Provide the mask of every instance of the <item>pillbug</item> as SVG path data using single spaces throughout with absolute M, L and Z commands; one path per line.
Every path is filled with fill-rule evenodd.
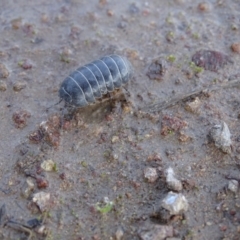
M 71 105 L 78 107 L 83 107 L 87 105 L 96 101 L 96 99 L 101 98 L 105 94 L 119 88 L 128 82 L 132 76 L 133 73 L 131 64 L 127 59 L 121 56 L 117 55 L 109 55 L 85 65 L 79 68 L 70 74 L 62 83 L 59 92 L 59 97 L 64 100 Z

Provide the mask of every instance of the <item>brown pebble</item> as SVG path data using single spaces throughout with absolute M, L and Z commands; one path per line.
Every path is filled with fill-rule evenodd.
M 36 34 L 37 31 L 36 30 L 34 26 L 34 25 L 27 23 L 25 23 L 22 27 L 23 32 L 29 36 L 31 36 L 35 34 Z
M 127 49 L 129 48 L 125 49 L 125 52 L 128 58 L 133 60 L 134 59 L 139 59 L 139 54 L 136 50 L 132 49 Z
M 43 122 L 40 124 L 40 128 L 42 131 L 44 133 L 46 142 L 47 142 L 51 145 L 55 147 L 58 147 L 60 143 L 60 133 L 59 131 L 61 123 L 60 121 L 60 117 L 56 115 L 52 116 L 51 116 L 47 122 Z
M 162 161 L 162 159 L 160 155 L 156 153 L 149 155 L 147 159 L 147 161 L 151 161 L 160 162 Z
M 70 130 L 72 127 L 72 122 L 66 120 L 66 121 L 63 122 L 62 128 L 65 130 Z
M 166 72 L 167 68 L 167 61 L 166 63 L 165 59 L 156 59 L 158 60 L 154 60 L 150 65 L 146 74 L 150 79 L 155 80 L 162 80 Z
M 227 230 L 227 226 L 222 224 L 220 224 L 219 227 L 221 231 L 226 231 Z
M 136 189 L 140 188 L 141 184 L 138 182 L 133 181 L 132 183 L 134 188 Z
M 21 61 L 18 63 L 19 66 L 26 70 L 29 69 L 33 68 L 32 67 L 32 64 L 29 59 L 25 59 Z
M 192 177 L 192 179 L 187 179 L 182 181 L 183 185 L 183 188 L 188 191 L 192 190 L 197 189 L 197 186 L 195 181 Z
M 183 132 L 181 131 L 180 130 L 178 140 L 182 142 L 186 142 L 190 140 L 191 139 L 190 136 L 189 136 Z
M 210 7 L 208 3 L 204 2 L 203 3 L 199 3 L 198 7 L 198 11 L 199 10 L 203 12 L 209 11 L 210 9 Z
M 107 11 L 107 15 L 110 16 L 110 17 L 114 15 L 114 12 L 112 10 L 108 9 Z
M 110 122 L 114 120 L 111 114 L 107 114 L 105 117 L 106 121 Z
M 0 63 L 0 78 L 7 78 L 9 76 L 9 72 L 6 67 L 5 65 Z
M 66 174 L 64 172 L 59 175 L 60 179 L 65 180 L 66 178 Z
M 201 103 L 200 99 L 197 97 L 193 100 L 189 101 L 185 104 L 185 109 L 190 112 L 193 113 L 198 113 Z
M 25 110 L 22 110 L 15 112 L 12 117 L 13 120 L 15 124 L 15 127 L 18 128 L 22 129 L 23 128 L 27 125 L 27 120 L 31 115 L 30 113 Z
M 0 91 L 6 91 L 7 87 L 7 85 L 4 81 L 0 81 Z
M 66 47 L 65 46 L 62 50 L 61 54 L 67 57 L 70 57 L 68 56 L 72 55 L 72 50 L 70 48 Z
M 238 43 L 233 43 L 231 46 L 232 51 L 236 53 L 240 54 L 240 42 Z
M 226 64 L 232 62 L 229 57 L 228 55 L 223 54 L 223 53 L 211 50 L 205 50 L 204 49 L 197 51 L 192 57 L 192 61 L 199 67 L 201 67 L 205 69 L 205 70 L 216 71 L 223 68 Z
M 37 178 L 36 181 L 37 185 L 39 189 L 46 188 L 49 186 L 49 181 L 48 183 L 47 179 L 41 178 Z
M 70 35 L 69 35 L 71 38 L 76 39 L 79 37 L 81 30 L 78 26 L 72 26 L 70 31 Z
M 179 118 L 175 116 L 168 115 L 164 115 L 162 119 L 162 124 L 161 122 L 162 127 L 161 131 L 161 135 L 166 136 L 174 132 L 178 132 L 182 129 L 186 127 L 187 127 L 188 123 Z
M 22 19 L 20 18 L 16 18 L 18 19 L 14 19 L 11 21 L 12 27 L 15 31 L 16 30 L 20 28 L 22 24 Z
M 232 214 L 232 216 L 236 215 L 236 211 L 233 209 L 232 208 L 229 212 L 231 216 Z
M 7 57 L 7 53 L 2 51 L 0 51 L 0 57 Z
M 142 12 L 143 17 L 144 16 L 148 16 L 150 13 L 149 9 L 144 9 Z
M 20 81 L 16 82 L 13 86 L 13 90 L 17 92 L 21 91 L 22 89 L 26 88 L 27 83 L 24 81 Z
M 33 143 L 37 144 L 41 142 L 44 137 L 44 134 L 42 130 L 38 129 L 38 130 L 34 132 L 29 135 L 29 140 Z
M 132 197 L 131 193 L 125 193 L 126 197 L 129 199 L 133 198 Z
M 60 54 L 60 57 L 61 61 L 68 63 L 70 62 L 70 58 L 69 58 L 71 54 L 72 56 L 72 50 L 70 48 L 64 47 Z
M 236 148 L 236 152 L 239 153 L 240 153 L 240 146 Z
M 48 14 L 43 13 L 45 14 L 42 14 L 41 18 L 41 22 L 46 23 L 50 20 L 49 19 L 47 15 Z
M 96 234 L 91 238 L 94 240 L 100 240 L 100 237 Z
M 107 2 L 107 0 L 99 0 L 100 7 L 101 6 L 102 6 L 106 4 Z

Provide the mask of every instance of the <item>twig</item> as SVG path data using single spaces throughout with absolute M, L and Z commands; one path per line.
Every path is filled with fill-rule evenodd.
M 162 110 L 173 106 L 179 103 L 180 102 L 187 100 L 190 97 L 201 94 L 201 93 L 205 93 L 214 91 L 226 88 L 236 87 L 240 87 L 240 80 L 233 80 L 226 83 L 218 85 L 210 85 L 209 87 L 205 88 L 201 88 L 193 91 L 189 93 L 178 96 L 170 99 L 150 105 L 142 109 L 141 110 L 141 111 L 151 113 L 162 111 Z

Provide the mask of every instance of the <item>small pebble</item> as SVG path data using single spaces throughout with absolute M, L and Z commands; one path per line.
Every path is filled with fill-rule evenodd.
M 185 109 L 188 111 L 192 113 L 197 113 L 200 107 L 201 103 L 200 99 L 197 97 L 192 101 L 190 101 L 185 104 Z
M 184 131 L 180 131 L 179 134 L 178 140 L 181 142 L 187 142 L 192 139 L 191 138 L 191 137 L 183 132 Z
M 40 189 L 47 188 L 49 185 L 49 183 L 47 179 L 40 177 L 36 179 L 37 187 Z
M 46 235 L 47 234 L 46 227 L 45 225 L 41 225 L 40 227 L 36 228 L 36 232 L 39 234 L 44 235 L 45 234 Z
M 175 132 L 178 132 L 184 128 L 188 126 L 188 123 L 184 121 L 178 117 L 177 117 L 170 115 L 164 115 L 162 119 L 161 126 L 162 124 L 161 135 L 166 136 Z
M 107 4 L 107 0 L 99 0 L 99 4 L 102 6 L 106 5 Z
M 2 91 L 3 92 L 7 90 L 7 85 L 4 81 L 0 80 L 0 91 Z
M 118 142 L 119 141 L 119 137 L 117 136 L 113 136 L 111 142 L 114 143 Z
M 70 32 L 70 37 L 74 39 L 77 39 L 79 37 L 81 30 L 78 26 L 72 26 Z
M 37 31 L 37 30 L 34 25 L 27 23 L 25 23 L 22 27 L 23 32 L 27 35 L 30 36 L 36 35 Z
M 72 50 L 70 48 L 64 47 L 61 52 L 60 55 L 61 62 L 62 61 L 68 63 L 70 62 L 70 57 L 72 54 Z
M 32 178 L 27 178 L 22 188 L 21 189 L 22 196 L 25 198 L 28 198 L 31 194 L 33 191 L 35 186 Z
M 7 78 L 9 76 L 9 72 L 5 65 L 1 63 L 0 64 L 0 78 Z
M 114 13 L 112 10 L 108 9 L 107 11 L 107 15 L 111 17 L 115 14 Z
M 36 131 L 31 133 L 29 136 L 29 140 L 33 143 L 37 144 L 41 142 L 44 137 L 44 133 L 39 129 L 37 130 Z
M 50 20 L 49 19 L 47 15 L 48 14 L 43 13 L 45 14 L 42 14 L 41 18 L 41 22 L 46 23 Z
M 139 7 L 137 7 L 135 3 L 132 3 L 129 8 L 130 13 L 133 14 L 139 13 L 140 11 Z
M 139 231 L 140 239 L 143 240 L 163 240 L 167 238 L 165 237 L 172 237 L 173 235 L 173 228 L 172 226 L 164 225 L 154 224 L 150 224 L 152 225 L 142 227 Z
M 116 235 L 116 240 L 121 240 L 123 237 L 124 233 L 122 228 L 120 227 L 118 227 L 118 228 L 115 235 Z
M 39 129 L 43 134 L 47 143 L 55 147 L 58 147 L 60 143 L 60 118 L 58 115 L 54 115 L 50 117 L 49 117 L 48 121 L 44 121 L 40 124 L 40 128 Z
M 153 61 L 148 68 L 148 70 L 146 74 L 151 80 L 162 80 L 167 70 L 167 63 L 165 59 L 161 58 L 158 59 Z
M 176 178 L 175 175 L 175 174 L 172 168 L 170 166 L 166 171 L 166 173 L 165 171 L 167 185 L 170 190 L 178 191 L 178 192 L 182 190 L 183 188 L 181 181 Z
M 200 11 L 205 12 L 210 10 L 210 7 L 208 3 L 204 2 L 200 3 L 199 2 L 198 8 Z
M 239 182 L 236 180 L 233 179 L 229 181 L 228 184 L 228 189 L 233 192 L 236 193 L 238 190 L 239 186 Z
M 212 128 L 210 131 L 210 136 L 213 141 L 214 142 L 216 147 L 220 149 L 225 153 L 231 153 L 231 146 L 232 142 L 231 139 L 231 135 L 228 127 L 226 123 L 224 122 L 220 123 L 222 124 L 218 124 L 212 127 Z
M 188 210 L 188 204 L 187 200 L 184 195 L 183 195 L 180 193 L 175 193 L 170 191 L 167 195 L 162 201 L 161 206 L 165 209 L 169 211 L 170 215 L 177 215 Z
M 199 67 L 201 67 L 205 69 L 206 70 L 214 71 L 215 72 L 224 67 L 227 63 L 231 62 L 231 61 L 228 55 L 222 53 L 217 51 L 203 49 L 198 51 L 192 56 L 192 61 Z
M 236 148 L 236 152 L 239 153 L 240 153 L 240 146 Z
M 117 24 L 118 28 L 125 29 L 127 26 L 127 22 L 123 21 L 119 22 L 118 26 Z
M 154 153 L 152 154 L 147 157 L 147 161 L 151 161 L 160 162 L 162 161 L 162 157 L 157 153 Z
M 155 182 L 157 180 L 158 176 L 157 170 L 156 168 L 148 167 L 144 169 L 144 174 L 145 180 L 146 178 L 148 182 L 151 183 Z
M 14 19 L 11 21 L 12 27 L 15 31 L 16 30 L 19 29 L 22 25 L 22 19 L 20 18 L 16 18 L 18 19 Z
M 21 91 L 22 89 L 26 88 L 27 84 L 25 81 L 19 81 L 15 83 L 14 82 L 13 89 L 16 93 L 17 92 Z
M 32 201 L 37 204 L 39 208 L 41 211 L 42 212 L 46 211 L 49 207 L 50 199 L 50 193 L 42 192 L 38 192 L 33 195 Z
M 22 110 L 15 112 L 12 117 L 13 120 L 15 124 L 15 127 L 18 128 L 22 129 L 23 128 L 27 125 L 27 119 L 30 118 L 31 114 L 25 110 Z
M 213 223 L 208 221 L 207 220 L 206 225 L 209 226 L 213 225 Z
M 32 64 L 29 59 L 25 59 L 23 60 L 18 62 L 18 65 L 24 69 L 27 70 L 32 68 Z
M 56 163 L 54 161 L 50 159 L 51 160 L 46 160 L 41 163 L 41 168 L 45 170 L 46 171 L 55 171 L 56 169 Z
M 171 238 L 166 238 L 166 240 L 183 240 L 181 238 L 169 237 Z
M 231 46 L 232 51 L 236 53 L 240 54 L 240 42 L 238 43 L 233 43 Z
M 129 104 L 124 104 L 123 109 L 123 113 L 126 114 L 130 113 L 132 110 L 131 106 L 127 105 Z

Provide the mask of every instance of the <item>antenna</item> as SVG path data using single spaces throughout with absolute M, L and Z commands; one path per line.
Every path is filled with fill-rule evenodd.
M 46 109 L 46 112 L 48 112 L 48 110 L 54 106 L 55 106 L 62 102 L 63 99 L 61 97 L 60 101 L 51 106 Z

